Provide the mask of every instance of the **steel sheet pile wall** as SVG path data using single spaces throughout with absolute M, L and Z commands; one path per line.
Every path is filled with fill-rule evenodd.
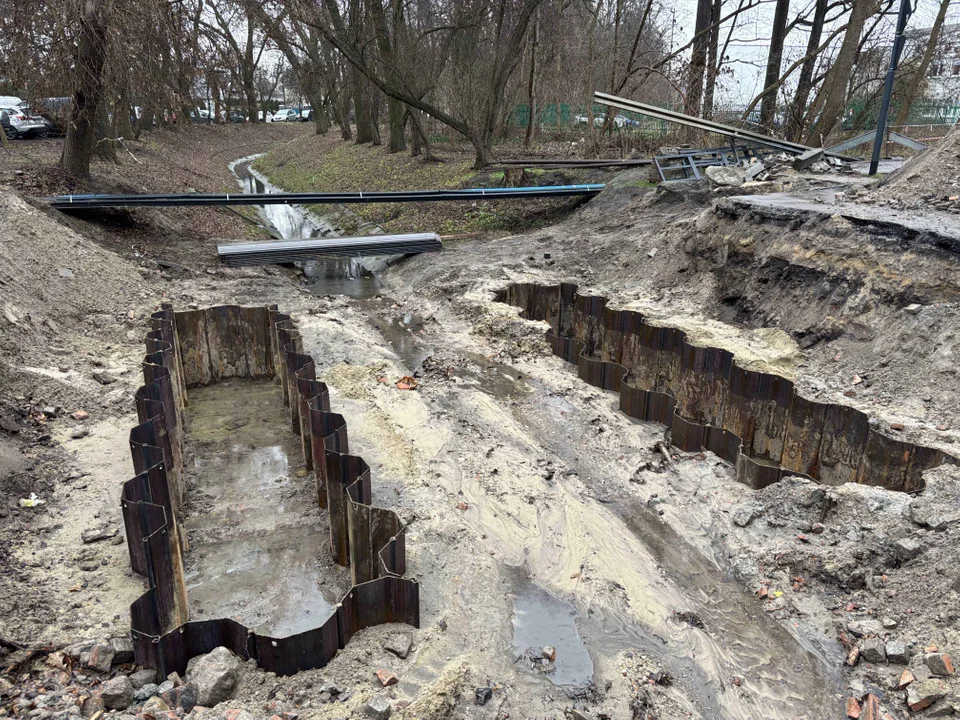
M 578 377 L 595 386 L 619 392 L 621 410 L 633 418 L 662 423 L 671 429 L 672 443 L 683 451 L 709 450 L 735 465 L 737 480 L 758 489 L 789 475 L 803 475 L 830 485 L 854 482 L 909 492 L 923 489 L 922 471 L 945 463 L 960 464 L 959 459 L 934 448 L 921 446 L 884 435 L 870 425 L 868 415 L 848 406 L 812 401 L 798 395 L 792 381 L 780 376 L 745 369 L 736 364 L 729 350 L 691 345 L 683 331 L 647 323 L 640 312 L 608 309 L 606 297 L 578 295 L 576 285 L 514 284 L 497 294 L 496 300 L 521 308 L 523 318 L 548 321 L 552 329 L 545 334 L 555 354 L 578 367 Z
M 135 394 L 140 423 L 129 436 L 137 476 L 123 485 L 122 509 L 132 568 L 149 580 L 149 590 L 131 605 L 131 626 L 137 662 L 166 674 L 175 671 L 183 674 L 189 659 L 223 644 L 245 659 L 254 658 L 262 668 L 283 675 L 326 665 L 357 631 L 380 623 L 399 622 L 419 627 L 419 586 L 415 580 L 405 578 L 405 529 L 394 511 L 372 506 L 370 469 L 361 457 L 349 454 L 346 422 L 341 415 L 330 412 L 328 388 L 316 379 L 313 359 L 304 353 L 301 337 L 290 317 L 273 308 L 226 306 L 175 313 L 166 305 L 152 316 L 143 368 L 145 385 Z M 282 388 L 284 402 L 290 409 L 291 430 L 300 436 L 305 463 L 314 471 L 318 504 L 330 512 L 331 542 L 335 561 L 351 568 L 354 586 L 320 627 L 290 637 L 276 638 L 259 635 L 232 619 L 189 621 L 177 511 L 183 499 L 181 410 L 188 404 L 187 389 L 232 377 L 275 379 Z

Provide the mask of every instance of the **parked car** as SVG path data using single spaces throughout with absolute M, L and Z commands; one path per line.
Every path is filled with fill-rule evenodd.
M 12 96 L 0 96 L 0 107 L 7 108 L 15 108 L 28 105 L 21 97 Z
M 277 111 L 273 116 L 272 122 L 297 122 L 299 119 L 299 114 L 297 110 L 292 108 L 282 109 Z
M 265 114 L 262 110 L 258 112 L 258 120 L 261 122 L 273 122 L 273 117 L 274 117 L 272 113 L 267 110 Z
M 4 110 L 0 110 L 0 128 L 8 140 L 12 140 L 16 138 L 17 134 L 10 121 L 8 113 Z
M 32 112 L 28 107 L 18 106 L 14 107 L 0 107 L 0 109 L 5 111 L 14 133 L 13 137 L 25 138 L 36 137 L 46 137 L 56 131 L 53 125 L 42 117 Z
M 213 122 L 213 117 L 209 110 L 197 107 L 190 110 L 189 115 L 190 122 L 195 122 L 209 124 Z
M 314 112 L 312 108 L 307 107 L 302 109 L 299 114 L 299 122 L 307 122 L 312 121 Z
M 230 111 L 228 118 L 230 123 L 242 123 L 246 122 L 246 117 L 241 113 L 237 111 Z
M 617 128 L 622 130 L 639 127 L 640 123 L 637 121 L 620 115 L 616 115 L 613 120 L 613 125 Z M 589 119 L 587 115 L 584 114 L 573 117 L 573 126 L 589 126 Z M 605 115 L 601 113 L 594 115 L 593 121 L 594 127 L 599 128 L 603 127 L 605 119 Z

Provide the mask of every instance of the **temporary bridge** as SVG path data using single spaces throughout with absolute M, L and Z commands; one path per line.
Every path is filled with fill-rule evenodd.
M 390 235 L 383 235 L 269 242 L 265 241 L 229 243 L 218 245 L 218 255 L 225 264 L 233 266 L 286 263 L 326 256 L 365 256 L 415 254 L 442 250 L 441 238 L 434 232 Z
M 216 194 L 185 193 L 177 194 L 102 194 L 68 195 L 48 198 L 52 207 L 62 210 L 73 210 L 87 208 L 104 208 L 150 206 L 166 207 L 181 206 L 224 206 L 290 204 L 312 205 L 321 204 L 354 204 L 410 202 L 459 201 L 587 196 L 596 195 L 604 189 L 604 184 L 577 184 L 573 185 L 507 188 L 472 188 L 468 189 L 329 193 L 238 193 Z

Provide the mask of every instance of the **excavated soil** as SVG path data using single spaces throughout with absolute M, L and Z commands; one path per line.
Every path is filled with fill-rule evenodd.
M 805 396 L 857 406 L 889 432 L 957 454 L 960 432 L 957 319 L 958 257 L 945 248 L 890 238 L 832 212 L 777 218 L 730 210 L 732 199 L 702 188 L 653 193 L 623 172 L 606 192 L 557 225 L 514 237 L 450 242 L 442 253 L 409 258 L 384 273 L 376 296 L 358 300 L 301 288 L 288 269 L 218 269 L 210 258 L 211 236 L 189 241 L 190 274 L 143 277 L 133 259 L 107 252 L 105 282 L 74 272 L 77 290 L 56 282 L 56 300 L 71 308 L 56 335 L 43 320 L 62 316 L 44 303 L 42 278 L 32 285 L 13 266 L 3 277 L 6 302 L 29 311 L 31 321 L 0 319 L 16 339 L 3 347 L 0 535 L 6 555 L 0 580 L 0 638 L 28 645 L 63 645 L 126 633 L 126 605 L 142 591 L 142 579 L 131 575 L 123 545 L 80 542 L 82 530 L 120 521 L 115 498 L 131 470 L 125 434 L 131 425 L 145 313 L 164 296 L 179 306 L 274 303 L 294 315 L 336 411 L 350 423 L 351 445 L 373 468 L 376 504 L 396 508 L 407 525 L 408 575 L 420 580 L 422 625 L 405 660 L 383 649 L 398 625 L 364 630 L 325 668 L 279 679 L 247 667 L 235 697 L 202 718 L 243 707 L 256 718 L 291 709 L 308 718 L 358 717 L 370 696 L 385 693 L 399 718 L 562 718 L 569 709 L 608 718 L 840 718 L 847 698 L 875 695 L 892 718 L 908 717 L 896 662 L 845 663 L 851 649 L 873 636 L 905 643 L 917 659 L 930 644 L 958 654 L 956 546 L 960 517 L 959 469 L 945 466 L 926 473 L 927 488 L 916 497 L 867 486 L 828 487 L 792 478 L 756 492 L 735 482 L 732 468 L 709 453 L 671 453 L 661 425 L 634 422 L 618 411 L 616 396 L 586 385 L 543 341 L 544 324 L 519 319 L 517 309 L 493 301 L 495 291 L 513 282 L 571 282 L 688 333 L 695 342 L 730 349 L 741 365 L 793 377 Z M 39 267 L 60 267 L 55 236 L 98 258 L 97 233 L 72 235 L 51 216 L 34 249 Z M 225 583 L 218 612 L 269 615 L 256 589 Z M 230 489 L 213 483 L 188 507 L 199 553 L 224 540 L 204 516 L 204 497 Z M 268 471 L 294 494 L 263 494 L 256 512 L 297 493 L 296 467 Z M 9 193 L 0 195 L 16 227 L 35 212 Z M 194 446 L 198 462 L 223 455 L 220 436 Z M 956 682 L 948 677 L 934 712 L 951 713 Z M 263 577 L 280 586 L 304 568 L 273 568 Z M 217 555 L 211 550 L 192 567 L 215 576 Z M 323 514 L 305 512 L 296 521 L 322 533 Z M 396 673 L 400 682 L 383 689 L 374 675 L 379 668 Z M 89 295 L 110 317 L 97 325 L 85 303 Z M 339 575 L 310 591 L 335 598 Z M 400 390 L 394 383 L 407 374 L 417 378 L 416 390 Z M 16 239 L 5 232 L 0 249 L 12 258 Z M 45 504 L 23 509 L 18 501 L 32 492 Z M 490 702 L 477 704 L 476 689 L 493 687 Z M 58 417 L 39 417 L 48 404 L 64 408 Z M 543 645 L 556 647 L 556 661 L 543 662 Z M 79 408 L 91 412 L 88 421 L 65 417 Z M 77 681 L 95 689 L 99 676 Z M 75 425 L 89 432 L 70 440 Z

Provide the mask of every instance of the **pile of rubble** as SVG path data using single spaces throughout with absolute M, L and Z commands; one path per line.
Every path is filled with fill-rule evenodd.
M 822 150 L 816 149 L 798 156 L 782 153 L 768 155 L 746 167 L 736 166 L 712 166 L 705 168 L 704 174 L 711 183 L 718 186 L 739 186 L 749 182 L 758 182 L 783 181 L 797 178 L 801 174 L 852 173 L 853 169 L 849 163 L 832 156 L 827 156 Z
M 127 639 L 112 639 L 104 642 L 82 644 L 58 650 L 18 650 L 3 659 L 4 673 L 0 678 L 0 717 L 19 717 L 55 720 L 78 719 L 96 720 L 107 717 L 117 720 L 178 720 L 182 718 L 210 720 L 252 720 L 253 716 L 243 710 L 213 708 L 231 699 L 239 686 L 244 662 L 226 648 L 220 647 L 189 662 L 184 679 L 175 673 L 160 679 L 155 670 L 135 668 L 131 641 Z M 276 708 L 271 720 L 296 720 L 297 713 Z
M 960 716 L 960 685 L 949 650 L 956 650 L 960 637 L 956 630 L 960 577 L 955 562 L 955 536 L 960 528 L 960 499 L 956 489 L 957 469 L 944 467 L 926 474 L 927 488 L 916 497 L 880 488 L 857 485 L 826 487 L 802 478 L 785 478 L 731 509 L 731 519 L 739 539 L 748 541 L 753 547 L 737 559 L 737 573 L 753 589 L 764 610 L 785 621 L 811 618 L 836 638 L 847 677 L 849 717 L 870 720 L 904 717 L 906 710 L 928 717 Z

